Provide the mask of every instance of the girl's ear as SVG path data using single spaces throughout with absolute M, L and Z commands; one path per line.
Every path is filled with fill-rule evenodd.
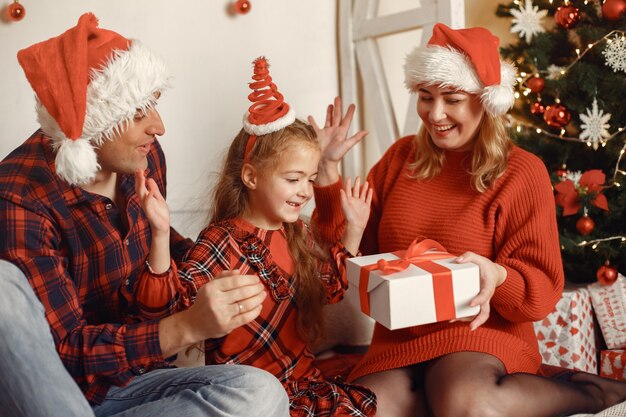
M 257 176 L 256 169 L 252 165 L 248 163 L 244 163 L 241 170 L 241 179 L 243 183 L 247 188 L 251 190 L 255 190 L 257 186 Z

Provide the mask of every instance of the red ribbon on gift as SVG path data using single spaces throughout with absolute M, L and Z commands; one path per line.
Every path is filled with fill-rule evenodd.
M 431 261 L 433 260 L 450 258 L 454 256 L 447 252 L 441 244 L 431 239 L 424 239 L 418 243 L 414 240 L 405 251 L 391 252 L 400 259 L 388 261 L 380 258 L 377 263 L 362 266 L 360 270 L 359 285 L 359 290 L 361 309 L 365 314 L 370 315 L 370 306 L 368 290 L 369 276 L 371 271 L 378 270 L 383 274 L 387 275 L 405 270 L 412 264 L 432 274 L 436 314 L 437 321 L 452 319 L 456 317 L 456 312 L 454 303 L 452 275 L 451 270 Z

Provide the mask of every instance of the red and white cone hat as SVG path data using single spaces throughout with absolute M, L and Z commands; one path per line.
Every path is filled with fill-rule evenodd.
M 245 115 L 244 114 L 243 123 L 244 130 L 251 136 L 246 149 L 246 155 L 251 150 L 255 140 L 252 136 L 254 137 L 271 133 L 278 131 L 292 124 L 295 120 L 295 113 L 278 90 L 277 86 L 273 83 L 272 78 L 269 73 L 269 63 L 265 57 L 261 56 L 253 62 L 254 66 L 253 82 L 249 83 L 250 89 L 254 90 L 247 97 L 252 103 Z
M 55 166 L 58 175 L 72 185 L 80 185 L 90 183 L 100 168 L 95 149 L 117 132 L 121 132 L 132 122 L 137 110 L 146 111 L 156 104 L 155 94 L 169 87 L 169 76 L 164 62 L 138 41 L 127 39 L 115 32 L 99 28 L 97 19 L 91 12 L 80 16 L 77 25 L 58 36 L 31 46 L 18 52 L 18 60 L 28 80 L 36 95 L 38 120 L 44 133 L 52 139 L 56 153 Z
M 405 84 L 409 90 L 416 91 L 422 85 L 438 85 L 455 88 L 479 96 L 486 111 L 493 116 L 503 115 L 514 105 L 514 86 L 516 82 L 516 69 L 512 64 L 500 60 L 498 48 L 500 40 L 487 29 L 479 27 L 454 30 L 438 22 L 434 27 L 432 36 L 426 46 L 416 48 L 407 56 L 405 66 Z

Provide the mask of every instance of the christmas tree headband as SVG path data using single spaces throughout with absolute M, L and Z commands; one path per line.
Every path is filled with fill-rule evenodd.
M 438 22 L 434 27 L 432 36 L 427 46 L 417 47 L 407 56 L 405 66 L 405 86 L 414 93 L 421 86 L 439 85 L 445 87 L 452 87 L 479 96 L 486 111 L 493 116 L 503 115 L 514 105 L 514 87 L 516 80 L 516 69 L 512 64 L 500 60 L 498 49 L 499 39 L 488 30 L 480 27 L 454 30 Z
M 272 78 L 269 73 L 269 64 L 265 57 L 261 56 L 253 62 L 254 66 L 253 82 L 249 83 L 249 87 L 253 90 L 247 97 L 253 103 L 245 114 L 243 120 L 243 125 L 244 129 L 250 136 L 248 140 L 245 152 L 245 157 L 247 158 L 256 141 L 257 136 L 272 133 L 280 130 L 292 124 L 295 120 L 295 113 L 285 101 L 283 96 L 278 90 L 276 85 L 272 82 Z

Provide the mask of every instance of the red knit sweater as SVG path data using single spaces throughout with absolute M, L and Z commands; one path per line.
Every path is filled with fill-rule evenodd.
M 507 280 L 496 290 L 491 302 L 491 315 L 487 322 L 472 332 L 466 322 L 444 322 L 391 331 L 377 323 L 369 351 L 349 376 L 353 379 L 372 373 L 401 367 L 429 360 L 452 352 L 473 351 L 488 353 L 500 359 L 508 372 L 536 372 L 541 361 L 532 322 L 544 318 L 554 307 L 562 292 L 563 280 L 553 193 L 545 166 L 537 157 L 517 147 L 513 147 L 505 172 L 487 192 L 480 193 L 470 188 L 470 152 L 447 152 L 443 171 L 433 180 L 421 181 L 410 178 L 407 165 L 415 159 L 413 136 L 399 139 L 371 170 L 367 178 L 375 192 L 370 220 L 361 245 L 363 254 L 383 253 L 404 249 L 418 236 L 438 240 L 451 253 L 459 255 L 470 250 L 507 268 Z M 324 240 L 334 241 L 342 231 L 344 221 L 340 207 L 339 192 L 341 185 L 315 188 L 316 208 L 312 221 Z

